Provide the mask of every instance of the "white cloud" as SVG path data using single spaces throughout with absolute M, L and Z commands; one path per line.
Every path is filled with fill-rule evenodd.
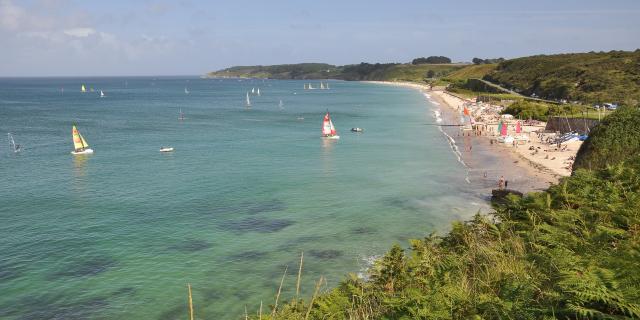
M 67 29 L 63 31 L 65 34 L 73 37 L 84 38 L 96 33 L 96 29 L 85 27 L 81 27 L 83 28 L 75 28 Z
M 9 0 L 0 0 L 0 27 L 11 30 L 15 30 L 20 27 L 20 23 L 24 18 L 25 14 L 24 10 L 20 7 L 15 5 Z

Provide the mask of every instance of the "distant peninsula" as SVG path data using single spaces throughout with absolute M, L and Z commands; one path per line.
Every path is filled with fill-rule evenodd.
M 470 63 L 452 63 L 449 58 L 441 56 L 414 59 L 407 63 L 364 63 L 340 66 L 323 63 L 308 63 L 262 66 L 235 66 L 205 74 L 211 78 L 247 78 L 308 80 L 321 79 L 334 79 L 356 81 L 386 81 L 427 83 L 440 86 L 448 86 L 452 91 L 469 92 L 508 93 L 557 101 L 565 101 L 589 104 L 613 103 L 635 106 L 640 102 L 640 49 L 633 51 L 619 51 L 539 55 L 510 59 L 497 58 L 493 59 L 474 58 Z

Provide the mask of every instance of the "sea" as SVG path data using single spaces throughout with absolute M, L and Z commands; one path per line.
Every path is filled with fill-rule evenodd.
M 305 81 L 246 79 L 205 79 L 193 77 L 0 78 L 0 319 L 186 319 L 188 315 L 188 284 L 192 289 L 194 311 L 197 319 L 241 319 L 246 309 L 254 315 L 262 302 L 264 314 L 269 313 L 284 274 L 280 304 L 295 297 L 300 258 L 304 253 L 299 297 L 309 299 L 320 276 L 326 277 L 326 291 L 352 273 L 365 278 L 367 269 L 395 243 L 408 248 L 410 239 L 420 239 L 432 233 L 445 234 L 453 220 L 466 219 L 476 213 L 489 211 L 485 195 L 468 182 L 468 169 L 451 140 L 437 125 L 437 105 L 416 89 L 368 83 L 328 80 L 330 90 L 304 90 Z M 95 154 L 74 157 L 71 129 L 74 123 Z M 322 119 L 328 111 L 341 139 L 321 139 Z M 8 132 L 22 148 L 17 154 L 8 144 Z M 173 153 L 158 152 L 161 146 L 174 147 Z M 362 133 L 349 132 L 352 127 L 364 128 Z M 247 92 L 252 106 L 246 107 Z

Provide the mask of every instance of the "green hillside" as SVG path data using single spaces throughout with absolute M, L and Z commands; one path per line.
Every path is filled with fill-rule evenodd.
M 339 66 L 317 63 L 306 63 L 302 64 L 294 64 L 263 66 L 238 66 L 208 73 L 207 76 L 212 77 L 232 77 L 255 78 L 288 79 L 325 79 L 329 78 L 347 80 L 405 81 L 423 82 L 428 78 L 432 78 L 441 77 L 448 74 L 453 71 L 461 69 L 468 65 L 462 64 L 420 64 L 416 65 L 410 64 L 389 63 L 383 64 L 378 63 L 374 64 L 364 63 L 352 65 Z
M 291 64 L 264 66 L 236 66 L 213 72 L 208 73 L 207 76 L 212 77 L 249 78 L 291 79 L 320 79 L 333 78 L 340 73 L 340 69 L 333 65 L 321 63 L 303 63 L 299 64 Z
M 450 73 L 445 76 L 444 79 L 445 80 L 452 82 L 470 79 L 471 78 L 482 78 L 486 75 L 494 70 L 497 66 L 497 64 L 481 64 L 479 65 L 469 65 L 465 67 Z
M 614 51 L 606 53 L 584 53 L 549 55 L 541 55 L 508 60 L 499 64 L 495 70 L 487 74 L 484 79 L 518 91 L 528 96 L 535 93 L 537 96 L 548 99 L 565 99 L 571 101 L 579 101 L 586 104 L 596 103 L 615 102 L 628 105 L 637 105 L 640 101 L 640 49 L 634 52 Z

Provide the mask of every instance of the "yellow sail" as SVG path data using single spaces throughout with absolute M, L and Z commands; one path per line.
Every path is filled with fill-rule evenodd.
M 80 134 L 79 134 L 81 141 L 85 149 L 86 148 L 90 146 L 88 144 L 82 135 Z
M 75 151 L 76 150 L 81 149 L 87 147 L 86 142 L 82 136 L 80 134 L 75 125 L 72 128 L 72 134 L 74 146 Z
M 86 92 L 86 89 L 84 85 L 82 85 L 81 88 L 81 92 Z

